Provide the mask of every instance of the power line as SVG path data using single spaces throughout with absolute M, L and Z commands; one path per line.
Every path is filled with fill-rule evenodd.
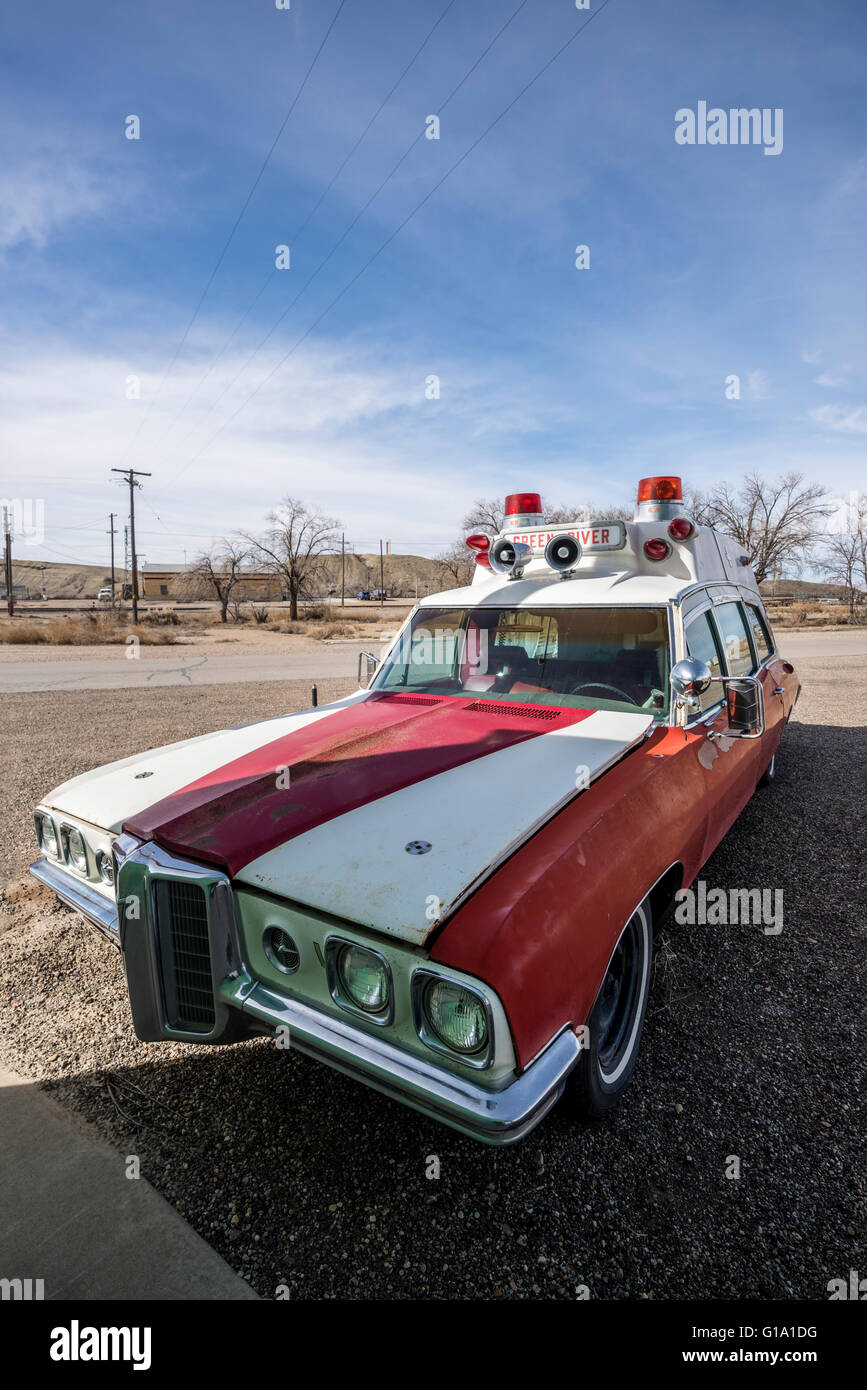
M 373 114 L 364 129 L 340 164 L 302 224 L 291 234 L 290 245 L 294 245 L 309 225 L 325 198 L 350 160 L 362 144 L 368 133 L 411 69 L 434 34 L 455 4 L 457 0 L 450 0 L 427 33 L 419 46 Z M 165 432 L 159 437 L 158 444 L 167 438 L 177 420 L 185 412 L 200 389 L 235 338 L 278 271 L 272 267 L 265 277 L 258 291 L 218 353 L 170 422 Z
M 175 475 L 175 481 L 205 452 L 224 429 L 235 420 L 241 412 L 303 343 L 336 305 L 446 181 L 514 107 L 517 103 L 571 45 L 588 26 L 609 4 L 611 0 L 602 0 L 601 4 L 555 52 L 441 177 L 327 305 L 313 322 L 229 417 L 218 428 L 205 443 L 182 467 Z
M 294 298 L 273 324 L 269 331 L 248 356 L 246 360 L 227 386 L 211 404 L 210 409 L 214 409 L 230 391 L 302 296 L 328 263 L 372 204 L 396 174 L 415 147 L 424 136 L 422 129 L 411 142 L 386 176 L 362 206 L 323 259 L 307 279 Z M 443 112 L 469 79 L 501 37 L 525 7 L 529 0 L 521 0 L 517 7 L 496 33 L 475 61 L 445 99 L 438 106 L 438 113 Z M 195 432 L 197 425 L 184 438 L 184 442 Z
M 149 417 L 155 401 L 178 359 L 234 237 L 275 149 L 300 98 L 347 0 L 340 0 L 337 9 L 290 105 L 253 182 L 218 257 L 171 360 L 158 385 L 147 411 L 143 413 L 137 429 L 124 454 L 124 459 L 135 445 L 143 427 Z

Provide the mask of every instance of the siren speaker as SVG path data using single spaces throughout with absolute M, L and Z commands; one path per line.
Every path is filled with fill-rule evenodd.
M 544 554 L 547 564 L 563 576 L 577 566 L 582 556 L 582 548 L 579 542 L 573 537 L 564 533 L 553 536 L 546 546 Z
M 512 578 L 519 578 L 527 564 L 533 559 L 534 553 L 528 545 L 504 538 L 495 542 L 489 553 L 491 568 L 499 573 L 508 575 Z

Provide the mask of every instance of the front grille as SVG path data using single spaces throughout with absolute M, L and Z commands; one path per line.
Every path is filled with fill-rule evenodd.
M 169 1027 L 185 1032 L 210 1033 L 215 1025 L 215 1015 L 206 896 L 202 885 L 174 879 L 162 879 L 155 882 L 156 923 L 166 1022 Z

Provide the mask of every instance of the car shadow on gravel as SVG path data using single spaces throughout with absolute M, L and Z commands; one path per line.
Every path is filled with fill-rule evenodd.
M 143 1175 L 266 1298 L 285 1285 L 292 1297 L 411 1298 L 546 1297 L 673 1297 L 824 1298 L 828 1281 L 857 1267 L 863 1240 L 862 1162 L 857 1117 L 864 1058 L 856 1046 L 864 939 L 850 870 L 863 844 L 863 807 L 851 801 L 852 764 L 863 729 L 793 724 L 774 784 L 756 795 L 700 875 L 710 888 L 770 888 L 784 893 L 784 930 L 772 936 L 753 926 L 664 926 L 658 935 L 654 981 L 638 1070 L 618 1110 L 597 1125 L 578 1124 L 565 1099 L 523 1143 L 498 1151 L 466 1139 L 265 1037 L 224 1049 L 138 1044 L 131 1036 L 125 1000 L 111 998 L 116 1049 L 95 1043 L 92 1064 L 59 1069 L 59 1041 L 33 1042 L 46 1088 L 96 1123 L 123 1156 L 139 1155 Z M 65 960 L 86 957 L 92 973 L 87 981 L 67 967 L 56 983 L 61 1013 L 66 992 L 92 988 L 107 971 L 122 991 L 120 963 L 110 947 L 63 912 Z M 103 995 L 94 989 L 76 1030 L 105 1028 Z M 797 773 L 805 764 L 820 770 L 807 787 Z

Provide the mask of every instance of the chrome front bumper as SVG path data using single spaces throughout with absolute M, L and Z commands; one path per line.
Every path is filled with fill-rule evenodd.
M 115 902 L 99 893 L 86 881 L 76 879 L 68 869 L 44 856 L 30 865 L 29 871 L 40 883 L 54 891 L 63 902 L 80 913 L 115 944 L 119 946 L 118 916 Z
M 521 1139 L 539 1122 L 561 1096 L 568 1074 L 578 1061 L 581 1047 L 573 1031 L 566 1027 L 519 1077 L 502 1089 L 494 1092 L 392 1045 L 380 1037 L 363 1034 L 341 1020 L 333 1018 L 244 977 L 223 982 L 221 998 L 269 1029 L 288 1028 L 288 1046 L 308 1055 L 460 1132 L 489 1144 L 504 1145 Z
M 347 1022 L 275 991 L 250 975 L 232 945 L 231 914 L 223 902 L 230 888 L 223 875 L 180 861 L 149 845 L 128 857 L 121 871 L 130 880 L 120 887 L 122 897 L 137 886 L 135 878 L 158 864 L 160 870 L 207 881 L 217 895 L 211 914 L 211 947 L 217 1015 L 212 1035 L 186 1037 L 165 1026 L 148 892 L 142 890 L 143 918 L 121 944 L 116 905 L 44 856 L 29 867 L 32 874 L 124 950 L 124 961 L 136 1033 L 147 1041 L 167 1038 L 204 1043 L 228 1042 L 251 1033 L 287 1029 L 289 1046 L 466 1135 L 489 1144 L 502 1145 L 520 1140 L 543 1118 L 561 1096 L 569 1073 L 579 1061 L 581 1047 L 571 1028 L 565 1028 L 523 1072 L 499 1090 L 491 1090 L 424 1057 L 412 1054 L 381 1037 L 362 1032 Z M 220 979 L 228 964 L 230 973 Z

